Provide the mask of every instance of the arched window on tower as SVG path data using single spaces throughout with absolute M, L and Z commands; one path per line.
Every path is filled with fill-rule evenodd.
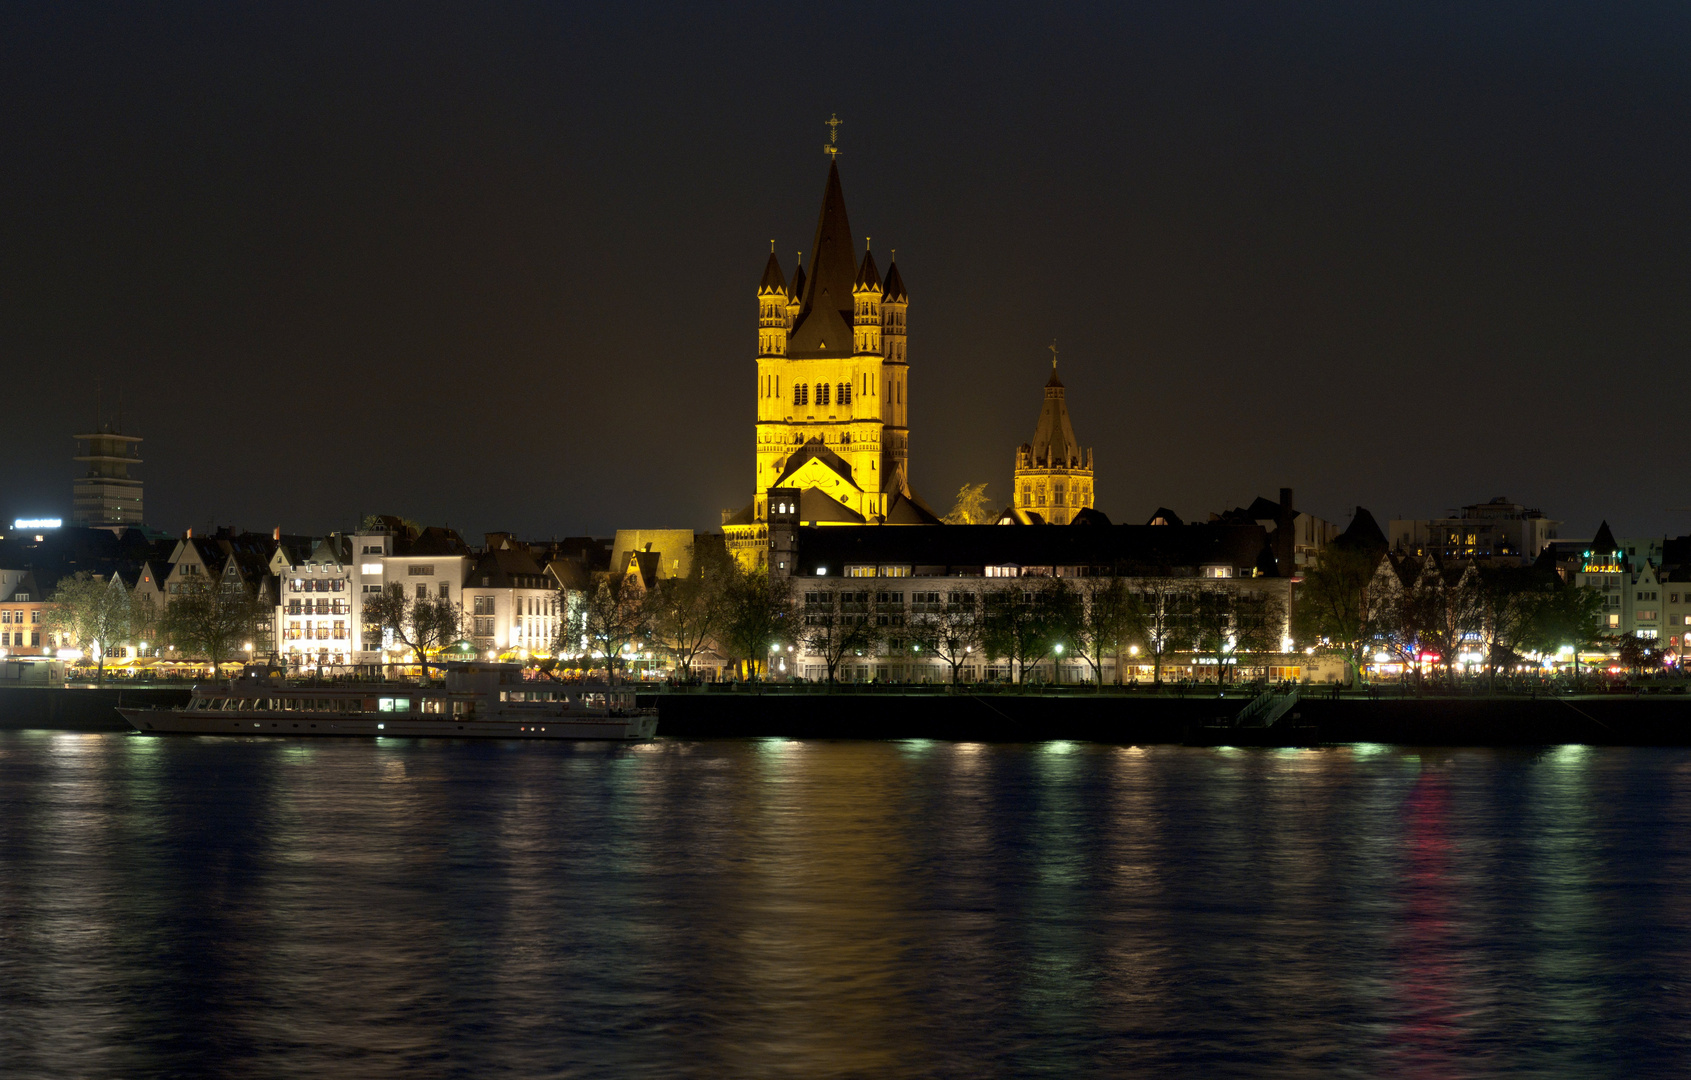
M 838 387 L 838 403 L 842 406 L 851 404 L 852 396 L 852 385 L 848 382 L 841 382 Z

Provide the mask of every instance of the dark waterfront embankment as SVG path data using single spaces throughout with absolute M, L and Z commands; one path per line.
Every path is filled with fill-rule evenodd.
M 660 707 L 660 735 L 676 737 L 774 737 L 852 739 L 922 738 L 974 742 L 1023 742 L 1062 739 L 1124 744 L 1180 743 L 1193 727 L 1232 717 L 1251 699 L 1243 690 L 1218 698 L 1213 691 L 1092 693 L 1078 689 L 1055 693 L 842 688 L 830 693 L 821 688 L 717 687 L 706 690 L 641 694 L 641 703 Z M 1691 695 L 1622 693 L 1548 696 L 1469 695 L 1371 696 L 1353 693 L 1337 696 L 1317 688 L 1296 706 L 1302 723 L 1317 725 L 1319 742 L 1494 746 L 1578 743 L 1597 745 L 1691 745 Z M 123 687 L 0 688 L 0 730 L 46 729 L 92 731 L 128 730 L 115 708 L 120 705 L 171 707 L 187 702 L 187 687 Z
M 115 710 L 119 706 L 175 707 L 187 703 L 192 692 L 189 686 L 145 687 L 107 685 L 102 687 L 0 687 L 0 730 L 45 729 L 49 730 L 124 731 L 129 727 Z
M 1213 693 L 1072 693 L 800 692 L 767 689 L 659 694 L 650 699 L 660 707 L 660 734 L 679 737 L 922 738 L 963 741 L 1016 742 L 1062 739 L 1141 744 L 1182 742 L 1190 728 L 1234 716 L 1251 698 L 1243 690 L 1219 698 Z M 1611 694 L 1544 697 L 1516 696 L 1454 696 L 1370 697 L 1362 694 L 1332 695 L 1316 689 L 1296 706 L 1302 723 L 1317 725 L 1322 743 L 1374 742 L 1427 745 L 1529 745 L 1575 743 L 1603 745 L 1691 745 L 1691 696 Z

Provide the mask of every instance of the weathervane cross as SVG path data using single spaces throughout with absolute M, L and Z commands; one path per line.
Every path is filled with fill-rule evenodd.
M 1052 344 L 1048 347 L 1052 355 L 1052 362 L 1053 370 L 1055 370 L 1057 366 L 1058 347 L 1054 338 Z
M 825 153 L 832 158 L 838 156 L 841 152 L 837 144 L 838 128 L 842 123 L 836 113 L 831 115 L 830 120 L 825 122 L 830 128 L 830 142 L 823 147 Z

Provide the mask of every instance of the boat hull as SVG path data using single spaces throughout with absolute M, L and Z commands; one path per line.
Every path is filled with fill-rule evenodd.
M 183 710 L 119 709 L 119 713 L 138 733 L 175 734 L 313 737 L 430 737 L 463 739 L 624 740 L 654 737 L 658 717 L 647 714 L 631 716 L 468 719 L 460 717 L 394 714 L 346 715 L 329 714 L 196 712 Z

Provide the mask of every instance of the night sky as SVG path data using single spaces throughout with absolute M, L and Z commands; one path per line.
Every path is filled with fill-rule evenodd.
M 326 532 L 374 511 L 537 538 L 629 527 L 710 527 L 751 498 L 757 283 L 773 237 L 786 272 L 811 239 L 826 173 L 824 120 L 839 113 L 842 180 L 854 230 L 871 236 L 883 272 L 893 247 L 910 294 L 912 484 L 942 513 L 961 482 L 984 479 L 1005 503 L 1014 446 L 1031 437 L 1055 337 L 1078 437 L 1096 449 L 1098 505 L 1117 521 L 1141 522 L 1160 504 L 1194 517 L 1294 486 L 1301 506 L 1344 524 L 1358 502 L 1383 521 L 1507 495 L 1567 521 L 1561 534 L 1691 532 L 1685 465 L 1691 282 L 1691 9 L 1683 4 L 1465 4 L 1447 5 L 799 5 L 728 9 L 613 5 L 7 5 L 0 18 L 0 384 L 6 405 L 0 515 L 68 514 L 74 432 L 104 413 L 143 435 L 148 524 Z

